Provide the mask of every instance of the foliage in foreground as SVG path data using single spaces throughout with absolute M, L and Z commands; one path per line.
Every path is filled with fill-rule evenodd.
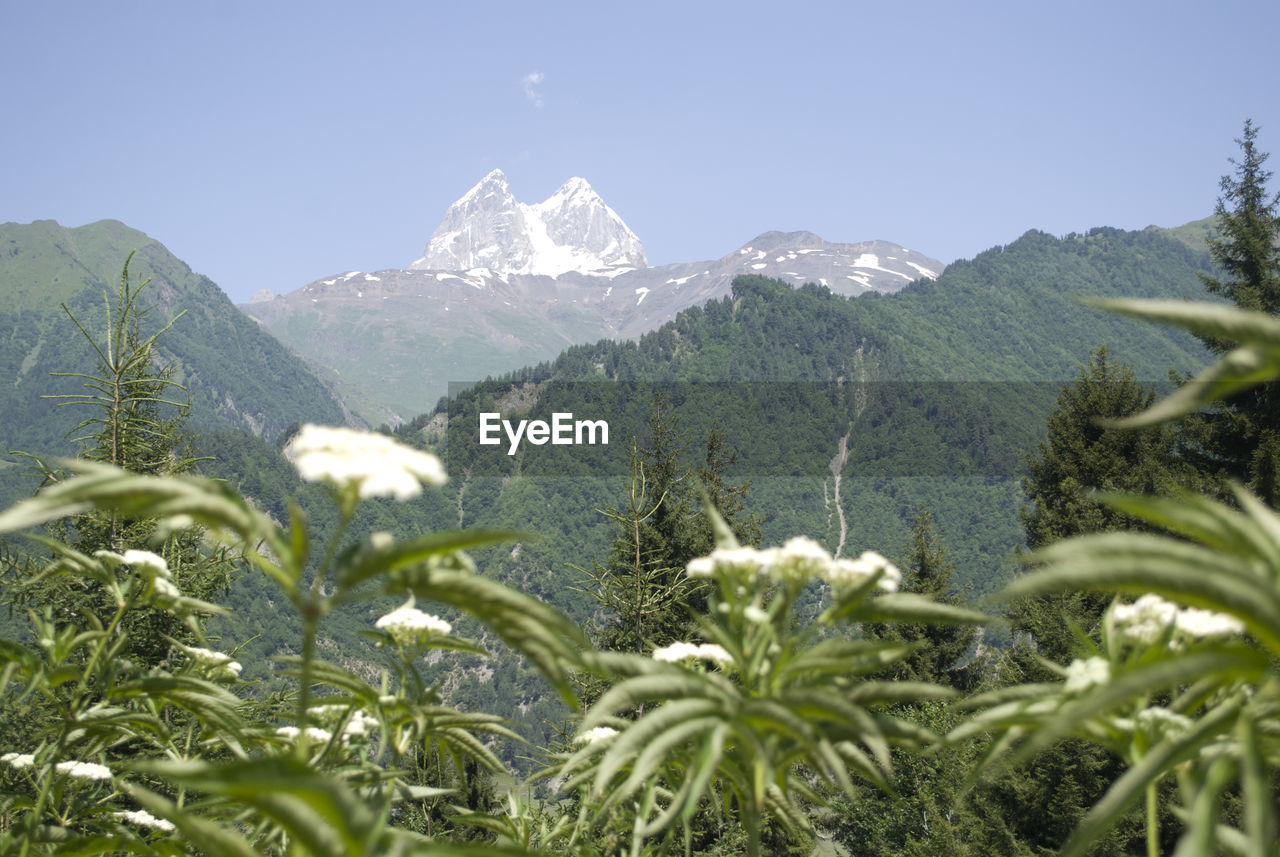
M 1031 556 L 1038 569 L 1008 589 L 1010 597 L 1082 590 L 1138 597 L 1131 603 L 1117 597 L 1105 614 L 1100 643 L 1078 634 L 1079 657 L 1057 671 L 1063 680 L 1008 688 L 969 701 L 981 713 L 952 732 L 954 740 L 993 729 L 999 736 L 991 756 L 1010 751 L 1008 762 L 1019 763 L 1058 739 L 1072 735 L 1108 748 L 1126 761 L 1128 769 L 1090 811 L 1061 853 L 1066 857 L 1084 853 L 1126 810 L 1145 801 L 1149 855 L 1158 854 L 1157 788 L 1170 779 L 1178 786 L 1177 815 L 1184 828 L 1175 853 L 1180 857 L 1224 852 L 1259 857 L 1279 853 L 1276 838 L 1280 768 L 1280 515 L 1237 483 L 1230 502 L 1189 494 L 1168 498 L 1108 494 L 1101 498 L 1111 510 L 1170 533 L 1110 532 L 1085 535 L 1052 544 Z M 1106 303 L 1113 310 L 1176 324 L 1217 341 L 1237 343 L 1196 380 L 1126 423 L 1144 425 L 1192 412 L 1218 399 L 1280 377 L 1280 321 L 1269 314 L 1205 304 L 1127 301 Z

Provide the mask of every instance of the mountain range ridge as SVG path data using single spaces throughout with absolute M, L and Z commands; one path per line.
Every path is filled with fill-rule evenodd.
M 648 266 L 641 242 L 583 178 L 570 178 L 550 199 L 532 206 L 516 202 L 501 171 L 494 170 L 450 206 L 422 256 L 405 269 L 353 270 L 319 279 L 284 295 L 260 293 L 243 309 L 305 358 L 336 373 L 336 382 L 360 389 L 366 400 L 357 408 L 368 422 L 396 424 L 432 406 L 452 382 L 469 382 L 525 364 L 549 359 L 570 345 L 614 338 L 634 338 L 674 318 L 682 310 L 728 294 L 734 278 L 743 274 L 773 276 L 797 286 L 814 281 L 840 294 L 892 293 L 921 278 L 935 278 L 945 267 L 942 262 L 892 242 L 834 243 L 809 232 L 768 232 L 716 259 Z

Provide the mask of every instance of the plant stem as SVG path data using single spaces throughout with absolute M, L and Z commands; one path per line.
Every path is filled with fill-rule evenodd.
M 1152 782 L 1146 786 L 1146 823 L 1147 857 L 1160 857 L 1159 850 L 1159 830 L 1158 807 L 1156 783 Z

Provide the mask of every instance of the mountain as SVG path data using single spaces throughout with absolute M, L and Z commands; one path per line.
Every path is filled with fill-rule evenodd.
M 515 201 L 502 170 L 494 170 L 449 208 L 444 219 L 428 243 L 424 256 L 409 266 L 415 270 L 463 271 L 483 268 L 499 274 L 531 274 L 555 277 L 571 271 L 582 273 L 617 273 L 622 269 L 646 267 L 644 251 L 640 241 L 615 212 L 607 206 L 583 178 L 572 178 L 544 202 L 530 206 Z
M 151 307 L 144 322 L 156 329 L 180 312 L 186 312 L 159 341 L 161 356 L 176 363 L 176 379 L 186 386 L 193 402 L 193 425 L 201 430 L 239 428 L 272 440 L 290 424 L 307 420 L 342 424 L 348 414 L 302 361 L 236 309 L 220 288 L 171 254 L 160 242 L 117 221 L 107 220 L 71 229 L 51 221 L 0 224 L 0 376 L 13 379 L 0 392 L 0 432 L 4 449 L 63 454 L 70 451 L 64 436 L 86 414 L 73 408 L 56 408 L 44 395 L 83 391 L 80 379 L 52 378 L 51 372 L 92 372 L 96 362 L 89 345 L 60 307 L 64 302 L 92 334 L 100 334 L 105 317 L 104 295 L 115 296 L 126 256 L 136 250 L 129 269 L 132 279 L 151 278 L 141 295 L 142 305 Z
M 548 360 L 570 345 L 609 338 L 634 338 L 674 318 L 682 310 L 728 294 L 734 277 L 744 274 L 772 275 L 798 286 L 812 280 L 844 295 L 898 291 L 914 280 L 935 277 L 945 268 L 941 262 L 891 242 L 831 243 L 809 232 L 767 232 L 719 259 L 648 267 L 640 241 L 582 178 L 571 179 L 545 202 L 529 206 L 516 202 L 501 171 L 494 171 L 452 205 L 422 256 L 406 270 L 350 271 L 323 278 L 282 296 L 259 294 L 243 309 L 315 366 L 355 392 L 347 403 L 368 422 L 397 424 L 433 406 L 451 382 L 472 382 L 519 365 Z

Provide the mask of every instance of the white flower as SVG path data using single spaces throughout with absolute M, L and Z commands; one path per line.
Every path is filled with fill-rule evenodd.
M 351 738 L 366 736 L 370 731 L 378 726 L 378 719 L 368 715 L 360 708 L 352 711 L 342 730 L 342 739 L 346 744 Z M 349 706 L 341 703 L 309 707 L 308 714 L 323 722 L 334 723 L 343 717 L 349 711 Z
M 200 666 L 207 668 L 208 677 L 215 679 L 237 678 L 242 670 L 242 665 L 238 662 L 233 660 L 229 654 L 200 647 L 189 647 L 183 646 L 183 650 Z
M 408 645 L 417 641 L 424 633 L 446 635 L 451 634 L 452 628 L 450 623 L 434 615 L 425 613 L 409 605 L 405 605 L 381 617 L 376 623 L 377 628 L 387 631 L 394 639 L 398 645 Z
M 689 562 L 686 568 L 687 575 L 691 577 L 711 577 L 717 572 L 729 574 L 738 577 L 750 577 L 767 573 L 777 559 L 778 549 L 766 549 L 762 550 L 750 547 L 716 548 L 709 556 L 697 558 Z
M 705 644 L 697 645 L 685 642 L 676 642 L 654 651 L 653 656 L 655 660 L 672 663 L 678 663 L 690 659 L 703 659 L 726 665 L 732 664 L 733 660 L 728 651 L 716 644 Z
M 1179 636 L 1173 642 L 1175 648 L 1183 644 L 1186 638 L 1199 639 L 1229 635 L 1243 632 L 1244 624 L 1232 616 L 1198 608 L 1183 608 L 1154 594 L 1141 595 L 1132 605 L 1116 604 L 1111 613 L 1113 622 L 1122 635 L 1136 642 L 1148 644 L 1154 643 L 1172 626 Z
M 744 618 L 756 624 L 766 624 L 769 620 L 769 616 L 767 612 L 758 606 L 753 604 L 747 606 L 743 612 Z
M 699 649 L 698 645 L 685 642 L 678 642 L 656 649 L 653 654 L 653 659 L 664 662 L 677 663 L 688 658 L 695 658 Z
M 1066 669 L 1064 690 L 1069 693 L 1084 692 L 1094 687 L 1106 684 L 1110 678 L 1110 664 L 1106 659 L 1099 657 L 1091 657 L 1086 660 L 1075 659 Z
M 349 706 L 341 704 L 327 704 L 307 708 L 307 714 L 321 721 L 332 721 L 337 719 L 348 710 Z
M 165 577 L 158 576 L 154 578 L 154 591 L 157 598 L 160 602 L 165 603 L 174 601 L 181 597 L 181 592 L 169 579 Z
M 1185 635 L 1195 638 L 1205 638 L 1223 636 L 1244 632 L 1244 625 L 1240 620 L 1228 615 L 1198 608 L 1182 608 L 1175 619 L 1175 627 Z
M 879 574 L 876 587 L 884 592 L 896 592 L 901 580 L 901 571 L 876 551 L 866 551 L 856 560 L 841 558 L 830 561 L 821 572 L 821 576 L 835 589 L 845 589 L 854 588 L 863 584 L 872 576 Z
M 366 737 L 370 732 L 378 727 L 379 723 L 376 718 L 366 714 L 363 710 L 355 710 L 343 728 L 343 738 L 344 742 L 354 737 Z
M 141 826 L 164 832 L 171 832 L 175 829 L 173 824 L 166 820 L 155 817 L 145 810 L 137 810 L 112 813 L 114 817 Z
M 284 738 L 291 740 L 296 739 L 299 735 L 304 733 L 311 742 L 318 743 L 326 743 L 330 741 L 332 737 L 332 733 L 324 729 L 317 727 L 308 727 L 304 730 L 300 730 L 294 726 L 277 727 L 276 734 Z
M 0 760 L 18 769 L 30 767 L 34 764 L 34 756 L 31 754 L 22 754 L 11 752 L 0 756 Z
M 607 726 L 600 726 L 586 731 L 576 736 L 573 740 L 573 745 L 591 744 L 610 739 L 618 734 L 618 730 Z
M 110 769 L 98 763 L 74 761 L 65 761 L 59 763 L 55 766 L 56 770 L 69 776 L 75 778 L 102 781 L 109 781 L 112 777 Z
M 357 485 L 360 498 L 389 497 L 404 500 L 417 496 L 421 491 L 421 484 L 443 485 L 447 479 L 443 466 L 436 456 L 403 445 L 382 434 L 306 424 L 290 442 L 288 450 L 302 479 L 311 482 L 326 482 L 340 487 L 353 483 Z
M 803 535 L 789 539 L 777 552 L 775 562 L 767 569 L 768 573 L 785 581 L 804 582 L 814 576 L 826 575 L 833 562 L 832 555 L 816 541 Z
M 731 654 L 721 646 L 716 644 L 703 644 L 698 647 L 697 657 L 701 659 L 709 660 L 722 665 L 730 665 L 734 662 Z
M 1178 613 L 1178 606 L 1154 594 L 1145 594 L 1130 605 L 1118 603 L 1111 610 L 1111 620 L 1122 636 L 1139 643 L 1150 644 L 1159 639 L 1176 620 Z
M 125 551 L 122 557 L 123 563 L 140 570 L 146 569 L 152 572 L 158 577 L 169 579 L 171 576 L 167 561 L 162 557 L 150 551 L 130 549 Z
M 1189 718 L 1166 708 L 1155 706 L 1143 710 L 1137 715 L 1136 720 L 1137 727 L 1150 736 L 1160 739 L 1166 737 L 1178 737 L 1189 731 L 1193 724 Z
M 890 593 L 898 590 L 902 577 L 901 571 L 884 557 L 875 551 L 866 551 L 860 556 L 859 561 L 871 564 L 881 571 L 881 576 L 877 582 L 877 588 Z
M 200 647 L 186 647 L 185 650 L 188 655 L 199 664 L 210 666 L 223 666 L 232 661 L 230 656 L 225 653 Z
M 710 556 L 694 558 L 687 565 L 686 570 L 687 576 L 695 578 L 702 577 L 709 577 L 713 576 L 715 569 L 715 562 Z

